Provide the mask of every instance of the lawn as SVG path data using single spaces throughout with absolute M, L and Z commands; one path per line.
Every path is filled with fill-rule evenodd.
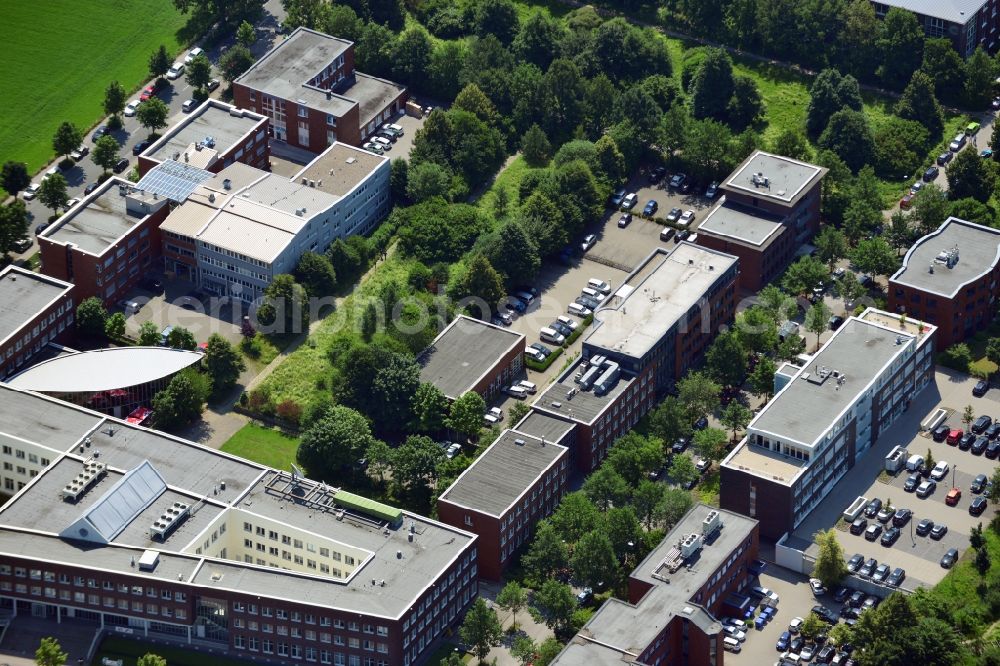
M 160 643 L 155 644 L 140 640 L 131 640 L 112 635 L 102 642 L 96 652 L 91 666 L 100 666 L 102 658 L 107 657 L 116 660 L 120 658 L 124 660 L 124 666 L 135 666 L 139 657 L 149 653 L 153 653 L 163 657 L 170 666 L 248 666 L 251 662 L 222 656 L 215 654 L 208 654 L 167 645 Z
M 147 77 L 148 56 L 163 43 L 172 54 L 182 51 L 176 35 L 187 19 L 167 0 L 91 0 L 87 2 L 52 0 L 41 9 L 31 3 L 15 0 L 0 0 L 7 27 L 4 55 L 0 62 L 0 96 L 5 102 L 0 109 L 0 160 L 24 161 L 33 173 L 52 158 L 51 139 L 59 123 L 69 120 L 85 131 L 103 116 L 102 106 L 104 90 L 112 80 L 117 80 L 129 91 L 135 91 Z
M 253 424 L 247 424 L 237 432 L 222 446 L 221 451 L 254 461 L 273 468 L 291 471 L 291 465 L 295 460 L 295 456 L 298 445 L 298 439 L 284 434 L 278 430 L 264 427 Z
M 938 585 L 933 588 L 931 595 L 943 604 L 948 610 L 952 618 L 951 624 L 964 634 L 979 623 L 989 625 L 992 619 L 988 602 L 983 597 L 979 586 L 985 581 L 987 588 L 995 589 L 1000 580 L 1000 537 L 987 527 L 990 515 L 984 515 L 983 532 L 992 564 L 985 577 L 981 577 L 974 565 L 975 552 L 972 548 L 959 547 L 960 552 L 964 550 L 959 561 Z

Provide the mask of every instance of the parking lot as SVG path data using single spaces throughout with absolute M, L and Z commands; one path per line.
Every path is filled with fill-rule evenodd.
M 941 580 L 947 572 L 939 563 L 942 556 L 949 548 L 966 549 L 971 528 L 980 523 L 988 523 L 995 511 L 991 506 L 979 517 L 970 515 L 968 510 L 974 494 L 968 489 L 972 480 L 979 472 L 991 476 L 999 462 L 933 440 L 928 434 L 919 432 L 919 424 L 940 406 L 951 411 L 948 422 L 953 428 L 964 429 L 961 418 L 965 406 L 971 404 L 976 415 L 1000 416 L 1000 390 L 993 389 L 980 399 L 971 395 L 976 380 L 947 370 L 936 372 L 936 385 L 927 388 L 915 399 L 906 413 L 886 432 L 795 531 L 793 540 L 802 543 L 810 541 L 815 533 L 835 525 L 846 527 L 841 514 L 856 497 L 878 498 L 898 508 L 909 508 L 914 514 L 893 546 L 884 548 L 878 540 L 871 542 L 844 529 L 837 534 L 847 558 L 856 553 L 905 569 L 907 577 L 902 587 L 911 589 L 922 584 L 932 586 Z M 924 499 L 902 489 L 908 474 L 904 471 L 887 479 L 878 479 L 886 456 L 895 445 L 905 446 L 910 454 L 926 456 L 929 448 L 935 461 L 947 461 L 952 469 L 937 485 L 937 491 Z M 916 524 L 924 518 L 946 525 L 949 532 L 939 541 L 915 535 Z M 957 506 L 947 506 L 945 496 L 953 484 L 963 492 Z M 806 553 L 815 557 L 816 546 L 812 545 Z
M 141 304 L 140 310 L 126 318 L 126 333 L 137 337 L 140 326 L 147 321 L 153 321 L 161 331 L 168 326 L 181 327 L 190 330 L 198 343 L 205 343 L 213 333 L 217 333 L 232 343 L 239 343 L 242 338 L 240 322 L 243 316 L 227 304 L 218 303 L 209 299 L 200 299 L 192 295 L 191 284 L 178 281 L 166 283 L 166 292 L 159 294 L 137 288 L 130 295 L 128 300 Z

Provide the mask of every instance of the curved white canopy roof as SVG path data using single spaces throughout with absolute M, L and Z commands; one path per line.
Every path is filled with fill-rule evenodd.
M 173 374 L 196 363 L 202 358 L 202 354 L 198 352 L 159 347 L 122 347 L 73 353 L 41 362 L 20 373 L 7 381 L 11 386 L 22 389 L 51 393 L 93 392 L 125 388 L 156 380 Z

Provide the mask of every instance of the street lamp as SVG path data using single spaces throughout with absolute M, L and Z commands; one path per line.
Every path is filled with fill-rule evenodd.
M 956 473 L 957 469 L 957 465 L 952 466 L 952 475 L 953 481 L 952 486 L 953 488 L 957 487 L 955 483 Z

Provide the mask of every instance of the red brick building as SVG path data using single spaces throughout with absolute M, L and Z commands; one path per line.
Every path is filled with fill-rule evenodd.
M 1000 14 L 997 0 L 972 0 L 966 1 L 944 0 L 940 2 L 928 2 L 921 0 L 884 0 L 871 2 L 876 14 L 880 18 L 884 18 L 891 7 L 897 7 L 912 12 L 928 38 L 947 38 L 952 42 L 959 53 L 965 57 L 970 56 L 979 45 L 990 54 L 996 52 L 1000 27 Z
M 75 297 L 78 302 L 95 295 L 109 306 L 124 297 L 146 274 L 159 272 L 162 245 L 159 226 L 169 212 L 168 199 L 135 189 L 128 181 L 115 177 L 108 180 L 38 236 L 41 253 L 41 270 L 45 274 L 76 285 Z
M 73 335 L 75 310 L 74 285 L 45 275 L 34 273 L 12 265 L 0 271 L 0 378 L 4 378 L 31 364 L 32 358 L 50 342 L 64 342 Z
M 167 130 L 138 157 L 139 172 L 142 176 L 158 164 L 171 160 L 215 173 L 235 162 L 240 162 L 266 171 L 270 171 L 269 128 L 268 119 L 262 115 L 215 100 L 209 99 Z
M 406 87 L 358 72 L 354 68 L 354 46 L 352 42 L 300 27 L 279 43 L 233 83 L 234 104 L 261 113 L 270 120 L 269 130 L 275 139 L 318 153 L 337 141 L 359 146 L 384 123 L 403 110 L 407 97 Z
M 476 534 L 480 576 L 492 580 L 499 580 L 504 569 L 524 542 L 529 542 L 535 525 L 553 512 L 566 490 L 569 470 L 568 449 L 555 441 L 535 437 L 516 430 L 507 430 L 475 460 L 437 500 L 438 517 L 442 522 Z
M 676 381 L 697 364 L 723 324 L 731 322 L 735 313 L 735 286 L 738 274 L 738 263 L 736 257 L 683 241 L 671 250 L 657 249 L 594 316 L 594 329 L 584 340 L 581 358 L 557 378 L 532 408 L 556 419 L 578 424 L 570 454 L 573 466 L 584 474 L 596 469 L 615 440 L 628 432 L 654 405 L 658 396 L 673 388 Z
M 997 313 L 998 282 L 1000 278 L 1000 230 L 955 218 L 949 218 L 935 231 L 919 239 L 906 253 L 902 266 L 888 281 L 888 310 L 937 326 L 937 346 L 941 349 L 962 341 L 988 326 Z
M 719 620 L 729 596 L 752 585 L 750 563 L 757 558 L 759 542 L 757 522 L 740 515 L 700 504 L 693 507 L 629 576 L 629 602 L 611 599 L 601 607 L 552 663 L 556 666 L 586 666 L 618 662 L 648 666 L 687 664 L 691 666 L 722 666 L 724 662 L 723 629 Z M 696 561 L 697 566 L 686 566 L 690 560 Z
M 818 230 L 820 222 L 820 186 L 827 169 L 788 158 L 758 151 L 743 162 L 719 187 L 724 196 L 697 226 L 697 241 L 699 245 L 735 255 L 740 259 L 740 288 L 751 291 L 757 291 L 778 276 L 792 260 L 800 246 L 809 242 Z
M 416 359 L 421 367 L 420 380 L 434 385 L 452 401 L 470 390 L 479 393 L 487 402 L 521 375 L 525 348 L 525 337 L 519 333 L 485 322 L 462 315 L 454 319 Z

